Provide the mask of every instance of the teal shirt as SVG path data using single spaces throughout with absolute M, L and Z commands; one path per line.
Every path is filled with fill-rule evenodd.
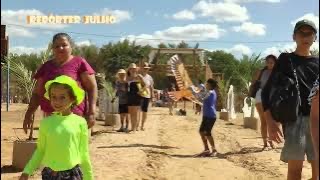
M 55 171 L 63 171 L 71 169 L 79 164 L 83 172 L 84 180 L 92 180 L 93 178 L 92 168 L 89 155 L 88 134 L 88 129 L 86 120 L 84 118 L 74 114 L 72 114 L 65 116 L 54 114 L 50 116 L 45 118 L 40 122 L 39 133 L 39 137 L 37 143 L 37 148 L 33 155 L 31 159 L 28 163 L 23 172 L 30 175 L 42 164 L 43 166 L 48 167 Z

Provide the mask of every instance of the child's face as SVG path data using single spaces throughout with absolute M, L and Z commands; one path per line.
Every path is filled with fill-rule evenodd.
M 119 79 L 124 80 L 126 78 L 126 74 L 122 73 L 119 73 Z
M 314 41 L 315 41 L 316 37 L 316 35 L 312 28 L 308 26 L 304 26 L 300 28 L 294 33 L 293 38 L 297 44 L 298 47 L 310 48 Z
M 71 109 L 71 105 L 76 101 L 70 95 L 70 90 L 65 87 L 62 85 L 54 85 L 56 86 L 52 86 L 50 90 L 50 101 L 51 105 L 56 112 L 64 112 L 65 110 L 69 110 L 70 107 Z
M 212 89 L 210 84 L 208 83 L 206 83 L 205 88 L 206 86 L 206 90 L 208 90 Z

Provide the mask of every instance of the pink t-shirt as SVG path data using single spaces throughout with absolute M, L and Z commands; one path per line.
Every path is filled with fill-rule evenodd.
M 84 72 L 86 72 L 90 75 L 95 73 L 95 72 L 85 59 L 81 57 L 73 56 L 75 57 L 68 62 L 61 66 L 57 66 L 52 60 L 50 60 L 44 63 L 38 70 L 34 76 L 34 79 L 38 79 L 41 78 L 44 80 L 44 84 L 49 80 L 53 80 L 55 78 L 60 75 L 66 75 L 71 77 L 76 80 L 81 88 L 82 88 L 80 75 Z M 50 101 L 45 98 L 44 96 L 45 92 L 45 86 L 41 87 L 40 108 L 46 113 L 51 113 L 55 110 L 51 107 Z M 84 101 L 79 105 L 73 108 L 73 112 L 78 115 L 83 116 L 87 110 L 86 105 L 87 107 L 87 98 L 85 98 L 86 100 Z

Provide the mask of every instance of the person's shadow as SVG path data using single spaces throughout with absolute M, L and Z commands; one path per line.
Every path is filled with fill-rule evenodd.
M 218 152 L 216 156 L 211 156 L 209 157 L 214 157 L 222 159 L 226 159 L 228 156 L 244 154 L 249 154 L 263 152 L 264 150 L 263 148 L 253 147 L 246 147 L 244 148 L 243 148 L 239 151 L 235 152 L 219 153 Z M 165 152 L 151 151 L 148 152 L 151 153 L 163 155 L 171 157 L 180 158 L 204 158 L 200 156 L 197 155 L 199 154 L 169 154 Z

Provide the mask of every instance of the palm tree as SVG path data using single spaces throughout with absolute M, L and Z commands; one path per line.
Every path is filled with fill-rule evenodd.
M 11 54 L 7 57 L 6 62 L 9 62 L 4 66 L 4 70 L 6 70 L 9 68 L 10 75 L 16 78 L 16 82 L 25 93 L 25 97 L 27 100 L 27 102 L 30 102 L 33 90 L 35 86 L 36 82 L 33 76 L 35 74 L 36 70 L 32 68 L 29 68 L 33 66 L 29 66 L 27 65 L 33 64 L 37 64 L 38 67 L 48 60 L 51 54 L 51 44 L 49 44 L 47 50 L 43 52 L 41 52 L 40 57 L 40 61 L 36 62 L 29 61 L 29 62 L 24 61 L 20 61 L 20 59 L 15 56 Z M 33 139 L 33 131 L 34 117 L 34 113 L 32 116 L 32 121 L 31 128 L 28 141 Z M 30 63 L 31 64 L 26 64 L 26 63 Z

